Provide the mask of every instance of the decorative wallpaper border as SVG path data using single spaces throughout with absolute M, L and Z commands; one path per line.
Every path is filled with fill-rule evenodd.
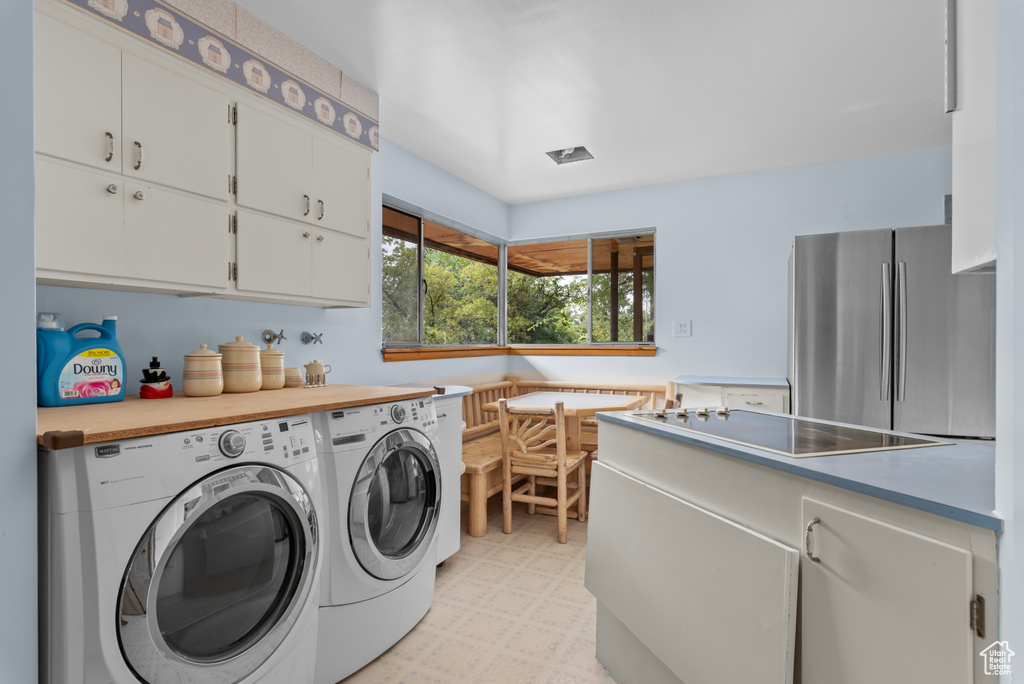
M 138 37 L 144 41 L 244 87 L 252 93 L 291 109 L 296 113 L 374 150 L 379 149 L 379 129 L 378 122 L 352 109 L 337 99 L 325 93 L 178 10 L 158 0 L 61 0 Z

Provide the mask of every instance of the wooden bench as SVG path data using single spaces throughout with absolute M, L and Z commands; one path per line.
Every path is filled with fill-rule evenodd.
M 479 537 L 486 535 L 487 523 L 487 499 L 502 491 L 501 440 L 497 413 L 482 411 L 482 405 L 535 391 L 554 391 L 633 395 L 642 395 L 649 397 L 642 408 L 660 408 L 665 405 L 666 387 L 658 385 L 607 384 L 533 380 L 524 381 L 511 374 L 505 380 L 472 387 L 473 393 L 463 397 L 463 415 L 466 425 L 463 434 L 463 461 L 466 469 L 461 481 L 462 500 L 469 502 L 468 529 L 470 536 Z M 584 447 L 596 450 L 596 419 L 589 419 L 583 422 Z

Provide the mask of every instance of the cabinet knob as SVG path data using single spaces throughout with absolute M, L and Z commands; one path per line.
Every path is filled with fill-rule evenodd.
M 303 195 L 304 201 L 304 207 L 303 216 L 307 216 L 309 214 L 311 206 L 311 199 L 309 195 Z
M 133 195 L 133 197 L 137 200 L 142 201 L 145 199 L 145 195 L 143 191 L 139 190 L 141 191 L 136 191 Z
M 322 235 L 318 235 L 318 237 L 316 238 L 318 242 L 322 242 L 321 243 L 325 241 L 325 237 Z
M 106 188 L 106 189 L 108 193 L 116 195 L 118 192 L 118 186 L 115 184 L 109 184 Z
M 137 141 L 134 142 L 136 153 L 136 162 L 134 166 L 135 171 L 141 168 L 143 161 L 143 147 L 141 143 Z
M 112 160 L 114 152 L 114 139 L 112 133 L 108 132 L 105 132 L 106 142 L 106 155 L 104 161 L 109 162 Z
M 311 237 L 311 233 L 308 231 L 307 231 L 303 233 L 302 236 L 307 239 Z

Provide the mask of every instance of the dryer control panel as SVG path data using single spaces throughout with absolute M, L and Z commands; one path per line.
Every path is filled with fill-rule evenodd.
M 436 441 L 438 425 L 432 396 L 383 404 L 360 406 L 324 412 L 316 415 L 318 438 L 326 448 L 342 450 L 368 447 L 383 435 L 399 427 L 413 428 L 426 434 L 432 441 Z

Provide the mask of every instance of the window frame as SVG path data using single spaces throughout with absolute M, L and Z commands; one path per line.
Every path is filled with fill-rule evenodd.
M 652 256 L 651 312 L 656 312 L 656 288 L 652 286 L 656 282 L 657 266 L 657 227 L 607 231 L 595 231 L 577 234 L 510 240 L 487 233 L 383 193 L 381 206 L 410 216 L 419 220 L 417 259 L 417 343 L 402 342 L 388 343 L 384 341 L 382 303 L 382 352 L 385 361 L 392 361 L 502 355 L 655 356 L 657 347 L 655 341 L 593 341 L 593 252 L 595 240 L 651 236 L 655 245 Z M 424 343 L 424 294 L 423 290 L 424 270 L 424 221 L 429 221 L 495 245 L 498 249 L 497 344 L 445 345 Z M 578 241 L 587 240 L 587 340 L 585 344 L 508 343 L 508 247 L 512 246 L 558 242 Z M 384 237 L 382 224 L 380 235 Z

